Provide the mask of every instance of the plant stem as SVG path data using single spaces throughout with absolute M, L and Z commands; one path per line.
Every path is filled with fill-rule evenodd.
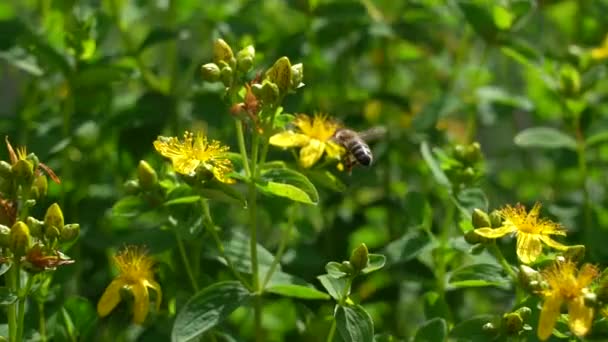
M 256 341 L 262 341 L 261 326 L 261 311 L 262 307 L 261 302 L 261 296 L 262 292 L 260 287 L 259 270 L 257 250 L 257 191 L 255 182 L 257 178 L 257 163 L 259 143 L 259 138 L 254 131 L 252 141 L 251 170 L 250 168 L 251 174 L 249 186 L 249 216 L 250 224 L 250 247 L 252 274 L 252 286 L 257 296 L 254 301 L 254 317 L 256 336 Z
M 443 301 L 445 298 L 445 279 L 447 268 L 444 252 L 447 248 L 449 241 L 450 230 L 453 220 L 454 212 L 457 207 L 448 203 L 446 207 L 446 211 L 444 220 L 439 238 L 439 245 L 440 253 L 436 254 L 437 269 L 436 274 L 437 280 L 437 284 L 438 292 Z
M 19 299 L 13 303 L 8 306 L 8 310 L 9 339 L 10 342 L 16 342 L 17 340 L 18 327 L 17 314 L 17 307 Z M 16 263 L 14 261 L 7 275 L 8 286 L 12 293 L 18 293 L 18 289 L 17 280 L 19 269 L 19 265 Z
M 17 337 L 18 341 L 23 341 L 24 322 L 25 310 L 25 305 L 27 298 L 29 292 L 32 284 L 33 277 L 29 275 L 25 288 L 19 294 L 18 320 L 18 328 Z M 21 281 L 20 276 L 17 277 L 17 282 L 20 287 Z M 20 264 L 18 264 L 19 268 L 20 270 Z
M 247 176 L 251 177 L 252 175 L 249 165 L 245 143 L 243 130 L 241 121 L 237 120 L 235 120 L 235 124 L 238 142 L 239 150 L 241 154 L 243 161 L 243 166 L 246 172 Z
M 293 229 L 294 223 L 294 215 L 288 215 L 287 230 L 283 234 L 277 252 L 269 269 L 261 285 L 261 289 L 264 289 L 271 278 L 276 269 L 279 264 L 284 252 L 289 238 Z
M 332 324 L 329 331 L 326 341 L 327 342 L 332 342 L 334 338 L 336 327 L 336 322 L 335 318 L 332 317 Z
M 40 339 L 42 342 L 46 342 L 47 341 L 46 328 L 46 323 L 44 306 L 44 302 L 40 301 L 38 302 L 39 322 L 39 329 Z
M 199 288 L 198 284 L 195 277 L 194 276 L 189 260 L 187 257 L 185 249 L 183 242 L 181 238 L 177 232 L 175 232 L 178 248 L 187 273 L 191 283 L 192 287 L 195 292 L 198 292 Z
M 493 255 L 509 275 L 512 279 L 516 286 L 518 279 L 517 274 L 514 272 L 511 266 L 506 260 L 504 256 L 501 251 L 496 244 L 495 240 L 491 242 L 493 243 L 488 244 L 487 247 L 488 249 Z

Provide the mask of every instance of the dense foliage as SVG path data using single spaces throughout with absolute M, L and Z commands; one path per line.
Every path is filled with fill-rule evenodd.
M 608 339 L 608 281 L 603 274 L 608 262 L 608 182 L 604 174 L 608 159 L 608 1 L 476 0 L 435 1 L 343 0 L 200 1 L 190 0 L 140 1 L 7 0 L 0 3 L 0 130 L 7 152 L 0 152 L 0 273 L 4 282 L 0 290 L 0 335 L 10 341 L 442 341 Z

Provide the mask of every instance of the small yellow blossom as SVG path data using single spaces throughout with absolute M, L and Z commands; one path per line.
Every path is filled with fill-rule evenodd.
M 8 136 L 5 136 L 5 143 L 6 143 L 10 161 L 12 166 L 14 166 L 18 163 L 24 161 L 31 165 L 31 161 L 28 161 L 27 158 L 28 154 L 25 146 L 17 147 L 15 152 L 9 140 Z M 45 164 L 38 161 L 38 167 L 46 172 L 52 180 L 58 184 L 62 183 L 52 169 Z M 40 170 L 34 170 L 38 176 Z
M 514 207 L 508 205 L 499 211 L 503 219 L 502 227 L 494 229 L 487 227 L 475 229 L 475 233 L 486 238 L 495 239 L 506 235 L 512 233 L 516 234 L 517 238 L 516 250 L 518 257 L 522 263 L 528 264 L 535 261 L 542 252 L 542 243 L 559 250 L 567 250 L 568 247 L 557 242 L 550 237 L 552 235 L 558 235 L 565 236 L 566 232 L 559 224 L 547 219 L 539 218 L 539 214 L 541 205 L 537 202 L 528 214 L 525 207 L 519 204 Z
M 222 145 L 218 141 L 214 140 L 209 143 L 206 137 L 201 133 L 194 134 L 190 132 L 185 132 L 183 142 L 175 137 L 164 137 L 160 136 L 154 143 L 155 149 L 162 155 L 170 159 L 176 172 L 186 175 L 190 175 L 201 165 L 207 170 L 213 173 L 214 177 L 221 182 L 230 184 L 236 182 L 226 175 L 234 170 L 231 161 L 227 159 L 225 154 L 230 148 Z
M 312 118 L 304 114 L 299 114 L 293 122 L 300 132 L 288 131 L 283 132 L 273 135 L 268 142 L 273 145 L 285 148 L 294 147 L 302 147 L 300 150 L 300 163 L 304 168 L 308 168 L 315 164 L 326 151 L 328 157 L 338 159 L 344 154 L 344 149 L 338 144 L 331 140 L 336 130 L 340 128 L 339 124 L 332 120 L 326 115 L 318 114 Z
M 596 48 L 591 49 L 591 57 L 594 59 L 604 59 L 608 58 L 608 35 L 607 35 L 602 44 L 602 45 Z
M 162 298 L 161 286 L 154 280 L 152 268 L 154 264 L 153 259 L 148 256 L 144 248 L 133 246 L 127 246 L 118 254 L 113 258 L 119 270 L 119 274 L 110 284 L 106 289 L 99 301 L 97 307 L 97 311 L 100 317 L 106 316 L 118 305 L 121 300 L 120 292 L 122 288 L 128 289 L 132 294 L 134 299 L 133 312 L 133 322 L 137 324 L 143 323 L 149 311 L 150 300 L 149 295 L 148 288 L 152 289 L 157 293 L 156 306 L 158 311 Z
M 589 292 L 587 288 L 597 276 L 599 272 L 597 268 L 590 264 L 586 264 L 578 271 L 576 265 L 572 260 L 558 261 L 547 269 L 541 272 L 549 287 L 541 292 L 544 300 L 539 320 L 538 332 L 537 332 L 539 339 L 544 340 L 548 339 L 551 335 L 555 324 L 559 315 L 562 304 L 567 304 L 568 312 L 568 324 L 571 331 L 576 335 L 580 337 L 585 335 L 589 330 L 591 326 L 594 312 L 593 309 L 585 305 L 585 294 Z

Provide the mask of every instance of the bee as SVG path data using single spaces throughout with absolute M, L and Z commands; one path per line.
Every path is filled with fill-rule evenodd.
M 349 172 L 356 163 L 365 166 L 370 166 L 373 161 L 373 155 L 371 150 L 366 141 L 370 141 L 382 137 L 386 132 L 386 128 L 381 126 L 377 126 L 362 132 L 357 132 L 347 128 L 341 128 L 337 130 L 332 138 L 333 141 L 345 148 L 347 152 L 342 161 L 346 168 Z

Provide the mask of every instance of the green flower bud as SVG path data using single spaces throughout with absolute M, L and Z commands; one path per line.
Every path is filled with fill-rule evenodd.
M 64 226 L 64 219 L 62 211 L 60 207 L 56 202 L 48 208 L 44 218 L 45 234 L 48 238 L 49 232 L 53 227 L 57 230 L 57 236 L 59 235 Z M 52 236 L 56 235 L 54 232 L 51 232 Z
M 465 150 L 465 154 L 464 156 L 467 162 L 471 163 L 475 163 L 482 159 L 481 147 L 478 142 L 474 142 L 466 147 Z
M 233 71 L 231 67 L 227 66 L 227 67 L 222 68 L 220 74 L 220 78 L 222 82 L 226 87 L 230 87 L 232 85 L 232 81 Z
M 30 229 L 30 234 L 35 237 L 38 238 L 42 238 L 44 230 L 44 222 L 36 219 L 36 218 L 30 216 L 26 218 L 26 223 Z
M 124 183 L 125 192 L 130 195 L 133 195 L 139 193 L 141 189 L 140 188 L 139 181 L 137 180 L 129 180 Z
M 490 214 L 489 216 L 492 228 L 497 228 L 502 226 L 503 218 L 499 211 L 497 210 L 493 210 Z
M 279 97 L 279 90 L 278 86 L 274 83 L 267 81 L 265 81 L 262 86 L 261 89 L 261 93 L 259 97 L 262 101 L 263 102 L 267 104 L 275 103 L 278 101 Z
M 516 310 L 515 313 L 519 314 L 521 318 L 525 321 L 529 318 L 530 318 L 532 311 L 529 307 L 525 306 L 523 306 Z
M 234 57 L 233 52 L 230 46 L 222 39 L 217 39 L 214 44 L 213 49 L 214 58 L 213 59 L 216 64 L 219 64 L 220 61 L 222 61 L 234 68 L 236 61 Z
M 567 96 L 571 96 L 575 95 L 579 93 L 581 89 L 581 78 L 580 74 L 577 69 L 570 65 L 564 65 L 560 70 L 560 87 L 562 92 Z
M 61 242 L 71 242 L 75 240 L 79 235 L 80 231 L 80 225 L 78 224 L 66 224 L 61 232 L 60 238 Z
M 299 63 L 291 66 L 291 89 L 294 90 L 299 88 L 303 86 L 304 84 L 302 83 L 303 79 L 303 63 Z
M 48 187 L 48 181 L 46 175 L 40 174 L 35 178 L 32 187 L 32 191 L 36 194 L 35 198 L 38 199 L 47 195 Z
M 504 331 L 507 335 L 516 335 L 522 330 L 524 322 L 522 318 L 519 314 L 515 313 L 508 313 L 503 315 L 502 322 L 502 327 Z
M 468 243 L 472 245 L 474 245 L 480 243 L 482 239 L 482 236 L 478 235 L 474 230 L 470 230 L 464 234 L 464 240 Z
M 456 159 L 460 161 L 465 161 L 466 149 L 467 148 L 463 145 L 459 144 L 453 147 L 455 160 Z
M 138 166 L 137 171 L 138 178 L 141 188 L 145 190 L 149 190 L 158 184 L 158 179 L 156 171 L 145 161 L 141 160 Z
M 13 165 L 11 169 L 12 173 L 19 183 L 20 184 L 29 184 L 32 182 L 34 174 L 34 170 L 32 162 L 25 159 L 20 159 Z
M 541 289 L 541 285 L 543 281 L 543 279 L 540 273 L 534 269 L 528 266 L 524 265 L 520 265 L 518 274 L 519 280 L 523 288 L 525 288 L 531 291 L 537 291 Z
M 353 251 L 349 260 L 355 271 L 359 272 L 369 265 L 369 253 L 366 245 L 363 243 Z
M 214 63 L 206 63 L 208 64 L 204 64 L 201 68 L 202 76 L 203 80 L 207 81 L 208 82 L 215 82 L 219 81 L 220 77 L 220 69 L 218 65 Z
M 236 57 L 238 70 L 243 73 L 246 73 L 251 70 L 255 56 L 255 49 L 251 44 L 238 52 Z
M 491 227 L 491 223 L 490 218 L 487 213 L 481 210 L 476 208 L 473 212 L 472 215 L 472 221 L 473 227 L 478 228 Z
M 267 79 L 276 84 L 281 94 L 285 95 L 290 88 L 292 80 L 291 81 L 292 74 L 291 67 L 291 63 L 287 57 L 282 57 L 275 62 L 275 63 L 266 73 Z
M 51 227 L 45 227 L 44 236 L 47 240 L 51 241 L 55 240 L 60 237 L 61 233 L 61 230 L 54 226 L 49 226 Z
M 34 170 L 38 169 L 38 167 L 40 163 L 38 157 L 33 153 L 28 154 L 25 159 L 31 163 Z
M 31 238 L 29 229 L 27 225 L 21 221 L 17 221 L 13 226 L 10 233 L 9 240 L 9 246 L 11 250 L 15 256 L 20 257 L 26 254 L 30 246 L 31 242 Z
M 340 270 L 345 273 L 350 275 L 350 274 L 354 273 L 355 270 L 353 266 L 350 261 L 343 261 L 341 265 Z
M 4 161 L 0 161 L 0 178 L 6 179 L 10 179 L 12 175 L 12 168 L 10 164 L 8 162 Z
M 0 225 L 0 247 L 4 248 L 9 247 L 10 243 L 10 237 L 11 229 L 8 227 L 4 225 Z

